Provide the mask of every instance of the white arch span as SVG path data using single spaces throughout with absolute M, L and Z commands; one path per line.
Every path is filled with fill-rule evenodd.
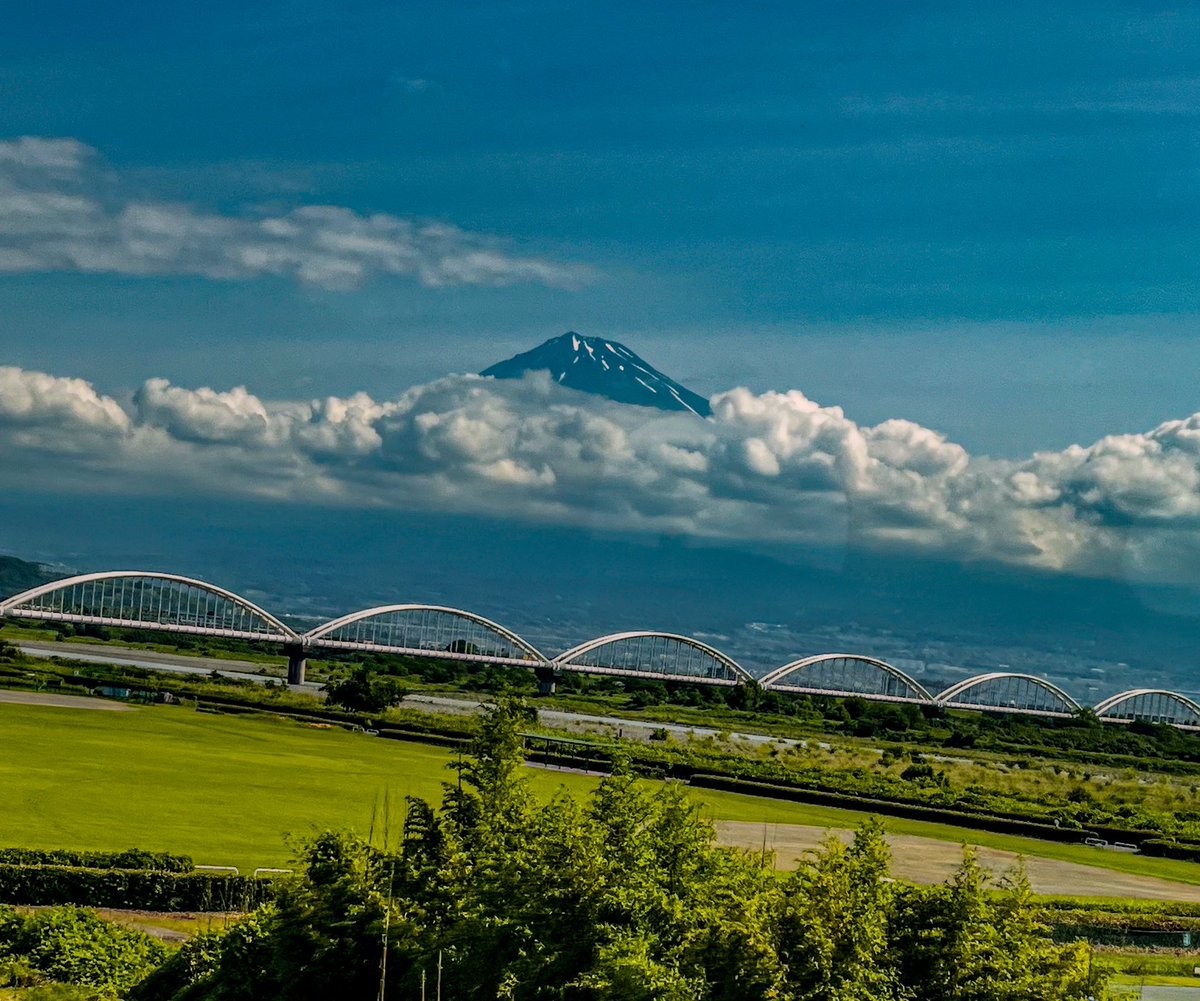
M 78 575 L 46 583 L 0 601 L 0 616 L 221 636 L 294 642 L 299 638 L 297 633 L 274 616 L 242 596 L 204 581 L 175 574 L 151 571 L 108 571 Z M 172 585 L 175 592 L 190 589 L 231 604 L 253 620 L 261 622 L 265 629 L 227 628 L 206 622 L 210 608 L 189 596 L 179 594 L 172 600 Z M 135 613 L 130 615 L 106 614 L 103 609 L 104 598 L 124 598 L 124 584 L 128 583 L 132 594 L 136 582 L 148 580 L 168 586 L 165 601 L 162 588 L 147 608 L 144 598 Z M 54 607 L 53 601 L 43 605 L 40 600 L 78 588 L 88 589 L 81 593 L 82 600 L 78 605 Z M 99 600 L 101 607 L 99 611 L 88 609 L 88 603 Z M 157 613 L 157 618 L 142 617 L 148 613 Z M 123 601 L 117 605 L 124 612 Z
M 432 655 L 454 659 L 494 662 L 508 662 L 530 666 L 545 665 L 550 662 L 539 650 L 519 635 L 491 620 L 471 612 L 453 607 L 419 604 L 393 604 L 357 611 L 327 622 L 307 632 L 301 639 L 305 646 L 389 653 L 408 653 L 427 656 Z M 374 639 L 355 638 L 338 639 L 330 636 L 339 630 L 375 619 L 407 613 L 445 615 L 474 624 L 503 639 L 527 655 L 521 658 L 504 658 L 467 652 L 434 650 L 428 647 L 403 646 Z
M 1098 717 L 1105 718 L 1115 710 L 1127 702 L 1144 697 L 1159 698 L 1176 704 L 1191 714 L 1196 723 L 1200 723 L 1200 704 L 1182 694 L 1165 690 L 1153 689 L 1136 689 L 1119 693 L 1109 697 L 1096 705 L 1093 710 Z
M 1082 708 L 1079 703 L 1059 687 L 1046 680 L 1032 675 L 1009 672 L 992 672 L 963 680 L 951 686 L 935 697 L 936 704 L 943 706 L 963 706 L 967 708 L 995 709 L 1008 712 L 1044 713 L 1048 711 L 980 702 L 962 702 L 960 697 L 967 692 L 980 687 L 988 687 L 1008 681 L 1014 681 L 1027 683 L 1046 692 L 1062 706 L 1061 713 L 1068 714 L 1075 712 Z
M 895 666 L 879 659 L 863 655 L 843 653 L 832 653 L 815 655 L 793 661 L 773 670 L 758 680 L 763 688 L 841 697 L 877 698 L 892 701 L 903 699 L 915 702 L 932 704 L 934 700 L 932 695 L 917 681 Z M 908 692 L 908 696 L 896 696 L 884 693 L 868 693 L 845 689 L 833 690 L 786 684 L 785 680 L 789 675 L 801 673 L 809 668 L 837 661 L 849 661 L 862 664 L 898 681 Z
M 631 631 L 611 634 L 587 641 L 557 656 L 552 663 L 555 668 L 585 672 L 662 680 L 697 681 L 705 683 L 736 685 L 755 680 L 753 676 L 730 657 L 713 647 L 693 638 L 677 634 L 653 631 Z M 660 641 L 692 649 L 713 662 L 730 675 L 725 677 L 672 673 L 668 670 L 643 669 L 636 666 L 618 665 L 611 666 L 579 663 L 580 658 L 607 646 L 636 642 L 637 641 Z

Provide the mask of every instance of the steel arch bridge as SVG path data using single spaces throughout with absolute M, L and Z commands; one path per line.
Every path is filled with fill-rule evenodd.
M 470 612 L 450 607 L 416 604 L 396 604 L 364 610 L 332 620 L 305 633 L 300 639 L 306 649 L 318 648 L 422 656 L 436 655 L 440 659 L 518 666 L 546 666 L 549 662 L 543 654 L 517 634 L 490 620 Z
M 1116 722 L 1142 721 L 1167 724 L 1190 729 L 1200 728 L 1200 704 L 1179 693 L 1154 689 L 1134 689 L 1111 696 L 1096 705 L 1093 710 L 1101 720 Z
M 1047 680 L 1026 674 L 1003 672 L 994 672 L 963 680 L 951 686 L 935 697 L 935 703 L 941 707 L 990 710 L 1011 713 L 1022 713 L 1052 717 L 1068 717 L 1083 708 L 1069 695 Z
M 879 701 L 933 704 L 933 697 L 923 686 L 898 668 L 884 661 L 863 655 L 836 653 L 816 655 L 796 660 L 772 671 L 758 680 L 763 689 L 799 694 L 840 697 L 856 697 Z
M 556 670 L 595 674 L 642 678 L 665 681 L 685 681 L 727 686 L 735 686 L 754 680 L 752 675 L 724 653 L 695 639 L 677 634 L 649 631 L 635 631 L 611 634 L 591 640 L 561 654 L 551 663 Z
M 728 655 L 692 637 L 656 631 L 621 632 L 589 640 L 551 659 L 514 632 L 476 613 L 451 607 L 420 604 L 385 605 L 348 614 L 301 633 L 246 598 L 203 581 L 170 573 L 134 570 L 81 574 L 35 587 L 0 601 L 0 618 L 72 623 L 240 639 L 279 645 L 289 658 L 289 681 L 302 682 L 306 658 L 315 650 L 374 652 L 532 668 L 547 687 L 561 671 L 724 686 L 755 683 L 775 692 L 870 699 L 982 711 L 1064 718 L 1081 710 L 1080 704 L 1052 682 L 1027 674 L 995 672 L 968 678 L 935 695 L 894 665 L 870 656 L 845 653 L 820 654 L 792 661 L 756 679 Z M 1136 689 L 1110 696 L 1093 708 L 1104 722 L 1121 723 L 1143 720 L 1200 730 L 1200 703 L 1178 693 L 1156 689 Z
M 283 643 L 298 642 L 298 634 L 274 616 L 237 594 L 196 579 L 166 573 L 142 571 L 112 571 L 74 576 L 35 587 L 0 602 L 0 617 L 141 629 Z

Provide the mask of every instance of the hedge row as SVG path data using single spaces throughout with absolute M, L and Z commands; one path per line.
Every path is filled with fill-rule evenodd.
M 1050 928 L 1051 938 L 1056 943 L 1064 944 L 1085 940 L 1093 945 L 1104 946 L 1113 946 L 1124 949 L 1181 950 L 1190 949 L 1195 934 L 1189 930 L 1106 927 L 1091 925 L 1051 924 Z
M 1126 898 L 1122 899 L 1067 896 L 1048 896 L 1038 898 L 1037 906 L 1044 911 L 1075 912 L 1082 914 L 1094 912 L 1125 915 L 1165 915 L 1187 917 L 1200 920 L 1200 902 L 1191 902 Z
M 1011 834 L 1064 843 L 1078 842 L 1089 833 L 1076 828 L 1068 828 L 992 815 L 960 811 L 939 807 L 867 798 L 850 794 L 836 793 L 707 774 L 693 774 L 688 783 L 699 787 L 861 811 L 1007 834 Z
M 27 866 L 65 866 L 78 868 L 136 870 L 181 873 L 191 872 L 195 867 L 191 857 L 159 852 L 130 849 L 118 852 L 85 851 L 64 849 L 42 850 L 19 848 L 0 848 L 0 865 Z
M 1162 839 L 1151 839 L 1142 842 L 1139 846 L 1142 853 L 1149 855 L 1187 861 L 1200 862 L 1200 845 L 1179 842 Z
M 202 872 L 177 873 L 116 869 L 92 869 L 50 866 L 28 866 L 0 864 L 0 903 L 12 905 L 73 905 L 173 912 L 200 911 L 247 911 L 272 897 L 273 881 L 231 874 Z
M 1200 918 L 1166 914 L 1157 915 L 1153 914 L 1119 913 L 1044 910 L 1038 913 L 1038 920 L 1052 927 L 1066 927 L 1118 931 L 1190 932 L 1200 936 Z

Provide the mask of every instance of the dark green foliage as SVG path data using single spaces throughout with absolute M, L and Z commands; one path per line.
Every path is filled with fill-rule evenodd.
M 130 995 L 136 1001 L 311 1001 L 333 997 L 366 1001 L 377 997 L 386 953 L 386 996 L 400 998 L 433 997 L 440 966 L 441 996 L 466 1001 L 509 999 L 560 1001 L 1075 1001 L 1104 994 L 1100 976 L 1091 974 L 1080 948 L 1054 946 L 1034 920 L 1026 884 L 1019 878 L 992 895 L 970 858 L 951 885 L 926 890 L 901 887 L 888 878 L 888 852 L 878 825 L 862 829 L 849 848 L 832 841 L 793 877 L 777 878 L 767 858 L 716 847 L 713 832 L 679 786 L 647 788 L 628 773 L 620 756 L 587 805 L 566 796 L 538 805 L 523 783 L 521 730 L 529 721 L 521 706 L 507 701 L 485 719 L 470 754 L 459 763 L 441 810 L 413 800 L 399 846 L 376 846 L 345 835 L 326 834 L 309 845 L 306 878 L 284 885 L 275 901 L 229 932 L 191 942 Z
M 100 918 L 92 912 L 71 907 L 54 908 L 23 916 L 9 908 L 0 907 L 0 959 L 8 964 L 9 978 L 17 986 L 46 979 L 61 984 L 96 988 L 103 992 L 122 991 L 133 986 L 164 960 L 167 952 L 160 943 L 143 933 L 124 928 Z
M 399 703 L 406 694 L 404 687 L 395 679 L 372 671 L 365 666 L 360 665 L 352 669 L 348 675 L 331 680 L 324 688 L 330 702 L 355 712 L 377 713 Z
M 1142 853 L 1149 855 L 1183 860 L 1187 861 L 1200 862 L 1200 844 L 1173 841 L 1164 839 L 1149 839 L 1142 842 L 1139 847 Z
M 20 848 L 0 848 L 0 865 L 33 866 L 53 865 L 95 869 L 124 869 L 183 873 L 192 871 L 195 867 L 192 858 L 163 852 L 155 852 L 133 849 L 116 852 L 85 851 L 61 849 L 44 850 Z
M 159 966 L 142 981 L 133 996 L 183 999 L 198 992 L 194 987 L 217 970 L 223 953 L 236 950 L 234 934 L 243 939 L 261 924 L 266 907 L 238 922 L 225 933 L 201 932 L 186 941 L 166 962 Z
M 94 907 L 128 908 L 163 911 L 229 911 L 246 910 L 269 898 L 274 884 L 270 881 L 224 873 L 196 872 L 185 873 L 120 869 L 92 869 L 55 866 L 28 866 L 0 864 L 0 902 L 15 905 L 46 905 L 69 904 Z
M 1026 1001 L 1099 996 L 1102 978 L 1091 969 L 1086 945 L 1053 947 L 1045 943 L 1045 929 L 1036 923 L 1028 882 L 1021 871 L 1005 882 L 998 894 L 985 893 L 985 876 L 970 853 L 951 881 L 943 886 L 909 889 L 900 897 L 895 916 L 898 969 L 901 980 L 916 987 L 921 1001 Z

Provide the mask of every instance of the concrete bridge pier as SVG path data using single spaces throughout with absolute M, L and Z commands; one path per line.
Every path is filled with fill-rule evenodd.
M 306 666 L 307 652 L 303 645 L 297 644 L 284 644 L 284 652 L 288 658 L 288 685 L 299 685 L 304 683 Z
M 538 696 L 544 696 L 552 695 L 555 693 L 557 680 L 561 677 L 561 673 L 552 666 L 548 666 L 534 668 L 538 686 Z

